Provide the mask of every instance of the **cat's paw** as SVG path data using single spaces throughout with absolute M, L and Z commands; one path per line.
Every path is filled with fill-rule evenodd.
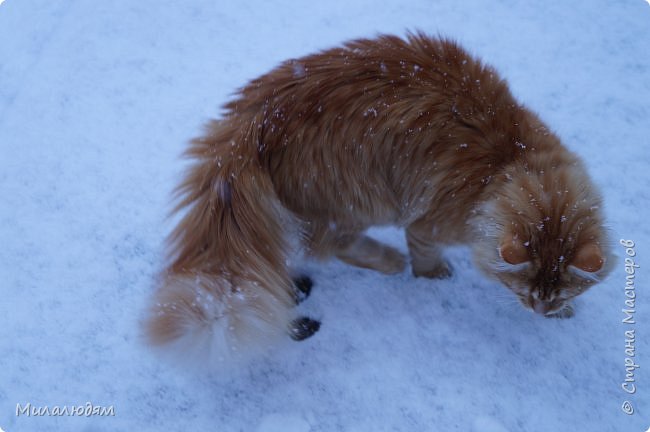
M 293 278 L 292 280 L 294 287 L 294 297 L 296 304 L 299 304 L 308 298 L 311 292 L 313 285 L 313 280 L 309 276 L 305 275 L 301 275 Z
M 289 334 L 292 339 L 296 341 L 301 341 L 308 338 L 312 336 L 319 330 L 321 323 L 308 317 L 301 317 L 294 320 L 291 324 L 289 330 Z
M 572 305 L 568 303 L 566 303 L 564 307 L 562 309 L 555 313 L 546 315 L 547 318 L 554 318 L 565 319 L 573 317 L 576 314 Z
M 426 268 L 421 268 L 413 265 L 412 272 L 415 277 L 423 277 L 433 279 L 443 279 L 450 278 L 453 274 L 451 267 L 447 262 L 443 261 L 435 266 Z

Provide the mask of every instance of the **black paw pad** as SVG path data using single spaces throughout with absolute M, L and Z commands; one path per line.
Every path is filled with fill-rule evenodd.
M 295 288 L 295 293 L 296 303 L 300 303 L 310 296 L 313 284 L 313 281 L 310 277 L 305 275 L 301 275 L 293 279 L 293 283 Z
M 297 319 L 292 322 L 289 330 L 291 338 L 296 341 L 301 341 L 312 336 L 314 334 L 319 330 L 321 323 L 308 317 L 302 317 Z

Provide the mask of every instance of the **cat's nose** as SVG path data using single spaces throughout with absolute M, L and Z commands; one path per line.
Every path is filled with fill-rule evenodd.
M 551 302 L 543 301 L 545 300 L 540 300 L 532 299 L 532 304 L 533 310 L 537 313 L 544 315 L 550 311 L 551 309 Z

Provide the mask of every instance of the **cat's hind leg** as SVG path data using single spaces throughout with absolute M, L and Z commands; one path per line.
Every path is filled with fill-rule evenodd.
M 416 221 L 407 227 L 406 232 L 407 243 L 411 259 L 412 271 L 415 277 L 440 278 L 445 278 L 450 277 L 452 273 L 450 266 L 442 256 L 441 249 L 434 234 L 434 230 L 432 225 L 428 223 L 420 221 Z
M 370 269 L 386 274 L 395 274 L 403 271 L 406 265 L 406 257 L 396 249 L 364 235 L 362 231 L 350 231 L 332 230 L 324 227 L 318 228 L 313 226 L 309 237 L 308 246 L 311 254 L 320 258 L 327 258 L 331 256 L 335 256 L 345 263 L 359 267 Z
M 371 269 L 386 274 L 394 274 L 402 272 L 406 265 L 406 257 L 396 249 L 380 242 L 366 235 L 361 234 L 352 237 L 339 248 L 336 253 L 337 258 L 351 265 L 359 267 Z

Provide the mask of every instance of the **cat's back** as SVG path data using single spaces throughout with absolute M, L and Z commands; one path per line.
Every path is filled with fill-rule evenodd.
M 268 73 L 253 80 L 240 90 L 239 97 L 225 106 L 229 113 L 264 112 L 266 123 L 279 128 L 289 129 L 293 123 L 317 122 L 340 116 L 348 120 L 358 117 L 369 119 L 380 117 L 386 120 L 391 113 L 422 110 L 430 112 L 434 106 L 447 105 L 451 109 L 450 96 L 472 89 L 472 80 L 483 78 L 486 68 L 481 62 L 471 56 L 454 41 L 417 34 L 404 39 L 389 34 L 372 39 L 362 39 L 351 41 L 341 46 L 296 59 L 286 61 Z
M 464 181 L 478 183 L 512 155 L 513 144 L 502 145 L 503 137 L 482 136 L 484 130 L 501 134 L 501 124 L 517 124 L 518 109 L 507 87 L 494 70 L 469 54 L 454 41 L 412 33 L 405 39 L 393 36 L 356 40 L 339 47 L 285 62 L 270 72 L 252 81 L 240 91 L 239 97 L 226 105 L 227 115 L 255 123 L 262 133 L 256 156 L 269 167 L 280 197 L 288 207 L 299 213 L 331 213 L 351 203 L 357 214 L 387 215 L 383 223 L 394 221 L 414 201 L 430 200 L 434 184 L 427 180 L 445 179 L 446 184 L 460 185 L 461 178 L 455 179 L 462 167 Z M 444 186 L 442 194 L 455 193 Z M 481 161 L 489 161 L 489 166 L 483 167 Z M 464 147 L 471 143 L 471 153 Z

